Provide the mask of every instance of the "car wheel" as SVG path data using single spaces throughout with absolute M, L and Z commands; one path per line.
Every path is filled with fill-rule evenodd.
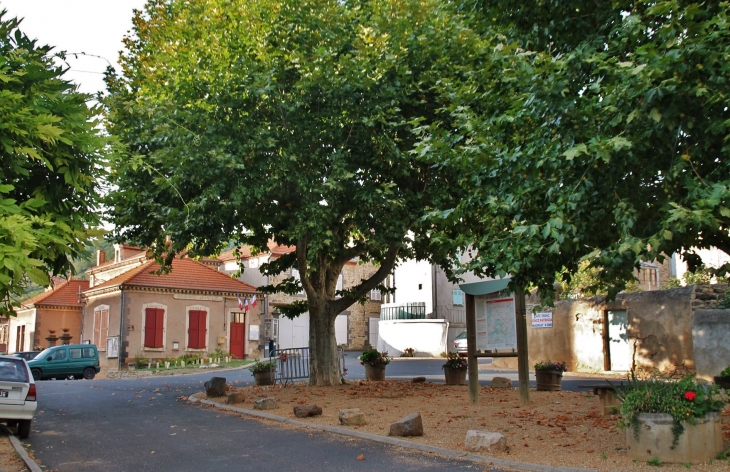
M 21 439 L 25 439 L 29 437 L 31 429 L 31 424 L 32 420 L 20 420 L 18 426 L 17 433 L 19 438 Z
M 32 371 L 31 372 L 34 379 L 35 380 L 41 380 L 42 375 L 41 370 L 37 369 L 32 369 Z
M 94 369 L 90 367 L 87 367 L 83 372 L 83 377 L 88 380 L 90 380 L 94 378 L 96 373 Z
M 13 428 L 17 426 L 18 422 L 17 420 L 9 420 L 7 421 L 7 425 L 9 428 Z

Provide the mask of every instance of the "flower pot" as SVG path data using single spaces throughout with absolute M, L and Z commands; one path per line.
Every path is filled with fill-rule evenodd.
M 446 385 L 466 385 L 467 368 L 455 368 L 444 366 L 445 381 Z
M 561 381 L 562 383 L 562 372 L 557 370 L 536 370 L 535 372 L 537 387 L 537 391 L 562 391 Z
M 638 416 L 639 426 L 637 431 L 631 424 L 626 429 L 626 436 L 628 449 L 627 454 L 629 458 L 645 461 L 656 457 L 662 462 L 683 464 L 704 462 L 715 458 L 722 450 L 722 438 L 721 415 L 715 411 L 697 419 L 698 424 L 694 426 L 686 422 L 683 423 L 685 430 L 679 437 L 676 447 L 672 447 L 674 438 L 672 430 L 673 420 L 672 415 L 661 413 L 645 413 Z
M 381 381 L 385 380 L 385 374 L 386 364 L 369 365 L 371 364 L 364 364 L 366 377 L 367 380 L 376 381 Z
M 730 389 L 730 376 L 716 376 L 712 379 L 714 379 L 714 383 L 720 387 L 726 389 Z
M 276 368 L 257 372 L 253 372 L 253 374 L 255 385 L 261 386 L 268 385 L 273 385 L 275 381 L 276 375 Z

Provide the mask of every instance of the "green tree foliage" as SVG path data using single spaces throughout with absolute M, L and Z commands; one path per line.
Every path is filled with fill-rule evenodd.
M 481 87 L 462 87 L 457 93 L 460 106 L 454 108 L 455 131 L 441 132 L 440 142 L 457 144 L 451 159 L 464 164 L 465 197 L 456 211 L 441 215 L 455 224 L 471 223 L 460 231 L 464 245 L 473 242 L 480 255 L 470 267 L 488 275 L 512 275 L 519 285 L 536 284 L 547 298 L 553 291 L 554 274 L 564 267 L 574 274 L 581 259 L 600 269 L 595 275 L 595 290 L 610 285 L 610 296 L 622 289 L 640 260 L 663 260 L 664 255 L 679 251 L 692 267 L 700 262 L 691 249 L 714 246 L 730 253 L 730 149 L 728 141 L 730 86 L 730 27 L 727 2 L 645 1 L 598 2 L 565 0 L 513 2 L 505 0 L 485 0 L 460 4 L 483 32 L 499 30 L 505 37 L 493 59 L 504 73 L 495 82 L 491 70 L 482 74 Z
M 103 174 L 103 152 L 106 141 L 100 134 L 94 117 L 96 110 L 87 106 L 88 96 L 76 92 L 73 84 L 63 79 L 64 70 L 54 64 L 54 58 L 48 46 L 39 46 L 20 32 L 17 19 L 6 20 L 4 10 L 0 15 L 0 153 L 2 161 L 0 168 L 0 315 L 12 315 L 18 297 L 24 293 L 24 285 L 29 281 L 42 286 L 49 285 L 49 274 L 64 274 L 71 266 L 70 259 L 81 253 L 90 234 L 89 229 L 98 225 L 97 205 L 99 200 L 97 179 Z
M 112 181 L 120 189 L 109 198 L 118 240 L 150 247 L 168 262 L 183 249 L 200 256 L 218 252 L 229 240 L 264 250 L 269 239 L 298 249 L 261 267 L 265 274 L 287 273 L 292 267 L 300 271 L 301 283 L 293 277 L 268 291 L 306 292 L 307 302 L 289 306 L 288 316 L 310 311 L 311 384 L 332 385 L 341 382 L 335 355 L 334 317 L 379 285 L 400 259 L 413 258 L 444 262 L 449 257 L 430 236 L 439 227 L 426 216 L 436 208 L 454 207 L 458 198 L 453 168 L 438 164 L 439 146 L 421 146 L 416 153 L 417 129 L 449 118 L 449 90 L 444 84 L 462 80 L 483 62 L 480 39 L 443 2 L 435 0 L 305 0 L 209 0 L 193 2 L 153 0 L 135 17 L 134 36 L 127 39 L 128 52 L 122 57 L 123 76 L 108 76 L 110 130 L 126 144 L 128 153 L 114 162 Z M 345 263 L 357 258 L 380 266 L 375 275 L 350 289 L 336 293 L 336 282 Z

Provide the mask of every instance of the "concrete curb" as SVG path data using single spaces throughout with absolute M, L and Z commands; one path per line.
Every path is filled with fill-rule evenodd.
M 39 465 L 33 460 L 29 456 L 27 452 L 22 445 L 19 439 L 4 425 L 0 423 L 0 428 L 5 435 L 8 436 L 12 444 L 16 451 L 21 457 L 30 471 L 33 472 L 43 472 Z
M 499 467 L 510 467 L 521 470 L 540 472 L 598 472 L 598 469 L 591 469 L 560 467 L 506 460 L 458 451 L 422 444 L 414 443 L 405 440 L 337 427 L 308 423 L 260 411 L 246 409 L 218 403 L 208 400 L 196 398 L 192 395 L 187 399 L 192 403 L 201 403 L 220 409 L 274 421 L 321 431 L 378 442 L 424 452 L 430 452 L 453 458 L 479 463 L 487 463 Z

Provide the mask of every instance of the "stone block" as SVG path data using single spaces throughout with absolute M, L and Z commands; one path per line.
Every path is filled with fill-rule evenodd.
M 226 385 L 226 378 L 220 377 L 214 377 L 210 381 L 206 381 L 204 384 L 206 391 L 207 398 L 218 397 L 225 395 Z
M 322 415 L 322 408 L 316 405 L 297 405 L 293 409 L 295 416 L 299 418 L 303 418 L 313 416 L 318 416 Z
M 264 410 L 275 409 L 277 406 L 276 401 L 271 396 L 267 398 L 261 398 L 257 399 L 254 403 L 254 409 L 259 410 Z
M 338 416 L 340 424 L 346 426 L 357 426 L 365 424 L 365 419 L 364 415 L 359 408 L 354 408 L 352 409 L 344 409 L 339 412 Z
M 494 377 L 491 382 L 490 385 L 491 388 L 498 388 L 502 389 L 507 388 L 512 388 L 512 380 L 502 377 Z
M 394 423 L 390 427 L 390 436 L 406 437 L 407 436 L 423 436 L 423 428 L 422 419 L 420 413 L 414 413 L 409 415 L 408 415 Z
M 490 453 L 504 451 L 507 445 L 505 437 L 500 433 L 481 430 L 469 430 L 466 435 L 465 444 L 465 449 L 472 452 L 483 453 Z
M 226 403 L 229 404 L 241 403 L 245 401 L 245 395 L 241 392 L 234 392 L 229 394 Z

